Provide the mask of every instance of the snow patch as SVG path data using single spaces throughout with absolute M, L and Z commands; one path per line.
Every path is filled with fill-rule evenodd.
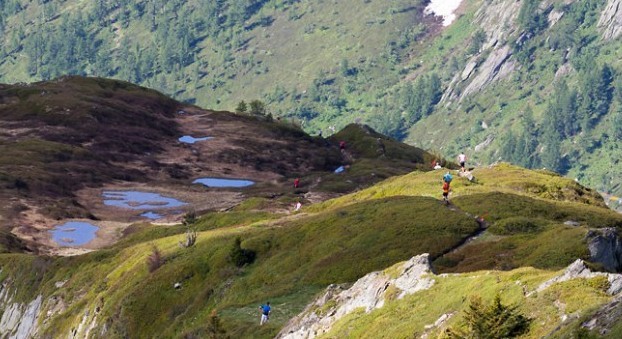
M 463 0 L 431 0 L 429 5 L 426 7 L 425 12 L 426 14 L 432 13 L 443 18 L 443 26 L 449 26 L 456 18 L 455 12 L 461 4 Z

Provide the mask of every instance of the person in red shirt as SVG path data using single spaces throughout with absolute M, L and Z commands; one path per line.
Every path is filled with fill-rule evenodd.
M 295 179 L 294 180 L 294 188 L 298 188 L 299 186 L 300 180 L 301 179 L 297 178 Z

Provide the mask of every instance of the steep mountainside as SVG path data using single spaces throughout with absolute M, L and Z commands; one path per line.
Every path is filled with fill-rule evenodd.
M 566 174 L 604 192 L 622 193 L 618 162 L 621 154 L 616 142 L 621 136 L 620 57 L 621 8 L 619 1 L 559 0 L 464 0 L 457 11 L 458 19 L 445 28 L 441 19 L 424 10 L 430 1 L 335 1 L 328 3 L 277 0 L 200 2 L 131 0 L 90 2 L 11 0 L 0 3 L 0 54 L 0 80 L 10 82 L 48 79 L 71 73 L 119 78 L 161 90 L 182 100 L 210 108 L 232 110 L 240 101 L 262 100 L 274 114 L 299 119 L 308 132 L 333 132 L 351 122 L 365 122 L 381 132 L 452 157 L 464 148 L 475 162 L 492 163 L 500 159 L 533 168 L 548 168 Z

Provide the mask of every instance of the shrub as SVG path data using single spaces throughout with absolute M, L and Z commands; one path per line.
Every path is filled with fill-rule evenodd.
M 151 273 L 153 272 L 163 265 L 164 261 L 164 258 L 157 246 L 153 245 L 152 248 L 152 252 L 147 258 L 147 264 L 149 272 Z
M 230 250 L 229 255 L 230 260 L 235 266 L 240 267 L 244 266 L 244 265 L 253 263 L 257 254 L 254 251 L 246 249 L 241 248 L 241 241 L 240 237 L 237 237 L 233 245 Z
M 517 337 L 527 332 L 529 327 L 530 319 L 521 314 L 518 310 L 518 306 L 514 305 L 503 305 L 499 295 L 496 295 L 494 300 L 490 305 L 484 304 L 481 298 L 476 296 L 471 298 L 470 304 L 464 314 L 464 320 L 466 324 L 466 329 L 462 330 L 458 330 L 451 328 L 446 332 L 447 337 L 452 338 L 479 338 L 483 339 L 506 338 L 512 338 Z

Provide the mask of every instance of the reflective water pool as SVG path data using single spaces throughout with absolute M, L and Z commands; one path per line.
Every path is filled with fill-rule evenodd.
M 199 141 L 203 141 L 208 140 L 213 138 L 211 137 L 201 137 L 197 138 L 190 136 L 187 135 L 180 137 L 178 140 L 183 143 L 192 144 L 193 144 Z
M 193 181 L 193 183 L 197 183 L 202 184 L 208 187 L 221 187 L 238 188 L 250 186 L 256 183 L 254 181 L 238 179 L 213 178 L 212 178 L 200 178 Z
M 53 230 L 49 231 L 52 235 L 52 239 L 61 246 L 78 246 L 86 244 L 95 238 L 95 234 L 99 227 L 93 225 L 85 222 L 68 222 L 64 224 L 56 226 Z
M 155 193 L 136 191 L 103 191 L 104 205 L 139 210 L 177 207 L 186 205 L 186 203 L 173 198 L 168 197 Z
M 162 215 L 159 214 L 151 211 L 140 214 L 143 217 L 145 217 L 149 219 L 154 220 L 162 218 Z

